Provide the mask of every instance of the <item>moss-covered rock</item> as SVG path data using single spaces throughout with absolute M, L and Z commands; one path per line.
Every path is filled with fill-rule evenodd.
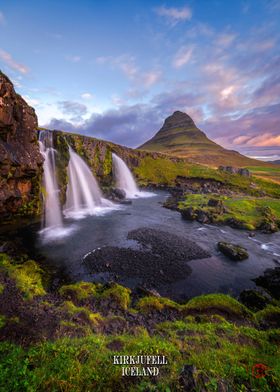
M 42 296 L 46 294 L 43 284 L 43 271 L 40 267 L 35 261 L 31 260 L 26 261 L 21 264 L 13 264 L 12 260 L 5 254 L 1 253 L 0 256 L 0 267 L 10 278 L 14 280 L 18 289 L 23 292 L 27 299 L 31 299 L 35 296 Z

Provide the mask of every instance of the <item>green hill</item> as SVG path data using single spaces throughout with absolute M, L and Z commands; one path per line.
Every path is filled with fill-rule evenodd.
M 218 167 L 220 165 L 243 166 L 271 166 L 270 164 L 252 159 L 248 158 L 233 150 L 227 150 L 209 139 L 195 124 L 191 117 L 185 113 L 176 110 L 173 114 L 166 119 L 161 129 L 148 141 L 139 147 L 139 149 L 150 151 L 156 151 L 180 157 L 187 158 L 195 163 L 199 163 L 214 167 Z

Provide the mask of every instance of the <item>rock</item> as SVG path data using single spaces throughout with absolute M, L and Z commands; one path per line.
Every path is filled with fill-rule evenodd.
M 207 382 L 207 380 L 204 380 L 204 377 L 202 377 L 195 366 L 193 365 L 185 364 L 180 374 L 179 379 L 179 383 L 181 387 L 180 391 L 193 392 L 199 391 L 202 392 L 206 392 L 207 390 L 205 385 Z
M 275 267 L 277 268 L 271 269 L 271 268 L 264 271 L 264 274 L 252 280 L 259 286 L 262 287 L 270 294 L 277 299 L 280 299 L 280 267 Z
M 39 199 L 42 168 L 43 159 L 40 153 L 37 135 L 37 117 L 33 108 L 28 105 L 20 95 L 16 94 L 13 85 L 6 75 L 0 72 L 0 175 L 0 218 L 2 222 L 11 220 L 16 215 L 34 215 L 40 213 L 40 206 Z
M 222 207 L 223 205 L 223 204 L 222 200 L 216 199 L 209 199 L 208 204 L 209 207 Z
M 189 207 L 180 211 L 182 218 L 188 220 L 194 220 L 198 217 L 197 216 L 193 208 L 191 207 Z
M 161 296 L 155 289 L 151 288 L 150 289 L 145 287 L 146 286 L 138 286 L 136 289 L 137 292 L 142 296 L 148 296 L 161 297 Z
M 256 290 L 252 290 L 248 289 L 241 292 L 239 296 L 239 301 L 245 305 L 245 306 L 254 311 L 262 310 L 264 308 L 270 303 L 270 300 L 261 293 Z
M 126 192 L 122 189 L 117 188 L 113 188 L 112 191 L 112 196 L 116 199 L 122 200 L 126 198 Z
M 251 175 L 251 174 L 248 169 L 244 168 L 238 168 L 231 166 L 219 166 L 218 170 L 232 174 L 238 174 L 245 177 L 250 177 Z
M 248 258 L 249 257 L 248 253 L 246 249 L 238 245 L 233 244 L 225 242 L 219 242 L 218 244 L 218 248 L 222 253 L 228 257 L 233 260 L 240 261 Z
M 197 215 L 197 221 L 203 224 L 210 223 L 211 221 L 211 219 L 210 219 L 208 214 L 204 211 L 202 210 L 198 210 Z
M 239 168 L 241 169 L 238 169 L 238 174 L 240 174 L 242 176 L 246 177 L 250 177 L 251 175 L 251 174 L 248 169 L 243 168 Z
M 127 199 L 123 200 L 118 201 L 119 204 L 127 205 L 131 205 L 132 203 L 132 201 Z

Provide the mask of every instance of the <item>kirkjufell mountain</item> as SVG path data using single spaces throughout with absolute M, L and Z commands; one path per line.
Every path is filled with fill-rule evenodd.
M 209 139 L 195 124 L 192 118 L 186 113 L 179 111 L 175 111 L 172 115 L 166 118 L 162 127 L 152 138 L 139 147 L 139 149 L 150 151 L 155 151 L 190 159 L 195 163 L 200 163 L 215 167 L 222 165 L 244 166 L 257 165 L 265 165 L 265 163 L 248 158 L 235 151 L 226 149 Z

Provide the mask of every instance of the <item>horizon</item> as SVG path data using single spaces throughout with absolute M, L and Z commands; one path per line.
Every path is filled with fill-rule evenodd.
M 263 160 L 280 160 L 280 80 L 279 75 L 280 55 L 279 24 L 280 2 L 276 0 L 238 1 L 231 4 L 218 1 L 206 2 L 200 1 L 151 1 L 115 2 L 108 0 L 101 4 L 85 0 L 79 3 L 62 1 L 58 5 L 54 0 L 42 5 L 32 1 L 21 2 L 17 0 L 0 6 L 0 67 L 14 84 L 16 90 L 36 111 L 40 126 L 79 133 L 135 148 L 149 139 L 160 129 L 165 118 L 177 110 L 187 113 L 201 130 L 212 140 L 226 148 L 236 150 L 245 155 Z M 22 34 L 18 40 L 19 29 Z

